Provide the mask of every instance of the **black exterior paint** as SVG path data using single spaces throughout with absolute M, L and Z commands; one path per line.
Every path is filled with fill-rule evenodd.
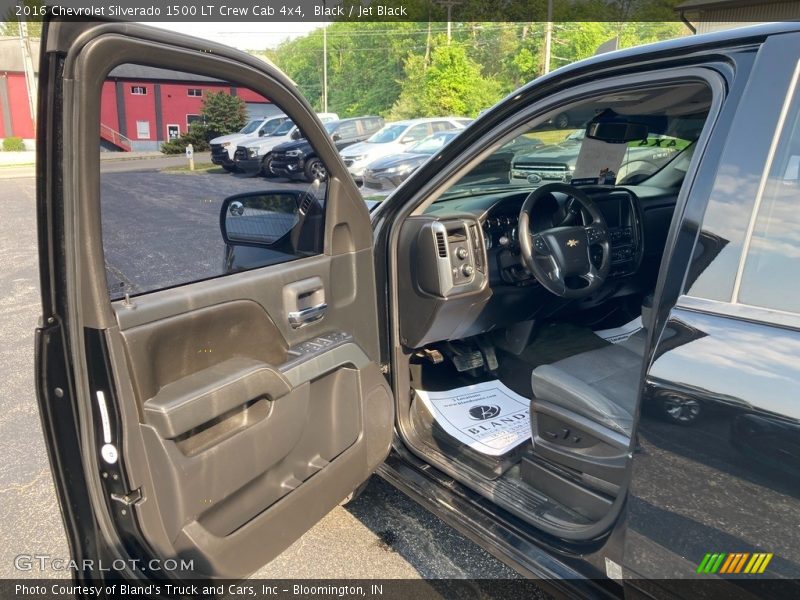
M 768 157 L 800 55 L 800 35 L 772 37 L 756 52 L 732 54 L 738 69 L 706 156 L 712 161 L 701 165 L 665 275 L 659 306 L 661 332 L 645 382 L 629 493 L 625 564 L 631 577 L 659 579 L 693 577 L 706 552 L 774 552 L 768 571 L 768 578 L 800 579 L 800 534 L 797 523 L 800 495 L 800 404 L 800 317 L 731 302 L 737 270 L 759 186 L 768 163 Z M 665 395 L 698 402 L 702 408 L 701 417 L 684 427 L 654 417 Z M 771 591 L 783 598 L 800 594 L 800 588 L 788 583 Z M 687 271 L 686 263 L 693 250 L 694 258 Z

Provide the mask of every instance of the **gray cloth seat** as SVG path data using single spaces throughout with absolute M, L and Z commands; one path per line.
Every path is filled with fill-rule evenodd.
M 629 437 L 632 431 L 634 413 L 638 394 L 642 363 L 648 331 L 654 325 L 653 298 L 650 294 L 643 301 L 641 317 L 643 328 L 624 342 L 581 353 L 553 363 L 539 366 L 532 372 L 532 387 L 533 391 L 532 412 L 536 412 L 536 400 L 546 401 L 584 417 Z
M 534 400 L 546 401 L 571 411 L 627 436 L 631 435 L 646 333 L 642 330 L 625 342 L 582 353 L 551 364 L 538 366 L 532 373 L 532 385 Z

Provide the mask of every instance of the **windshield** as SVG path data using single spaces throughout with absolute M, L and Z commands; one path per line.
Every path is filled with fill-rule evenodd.
M 385 126 L 366 140 L 367 142 L 374 143 L 389 143 L 398 139 L 407 128 L 407 125 L 401 124 L 391 124 Z
M 264 120 L 259 119 L 253 120 L 246 124 L 245 127 L 238 132 L 242 134 L 247 134 L 255 132 L 256 130 L 263 121 Z
M 711 95 L 707 88 L 699 84 L 685 84 L 671 88 L 662 87 L 634 94 L 621 93 L 569 106 L 553 118 L 539 123 L 501 146 L 450 187 L 440 198 L 530 189 L 554 182 L 564 182 L 576 185 L 639 185 L 675 164 L 676 176 L 653 179 L 659 182 L 671 181 L 680 186 L 684 172 L 677 173 L 683 161 L 676 161 L 698 138 L 705 122 Z M 587 138 L 585 125 L 593 119 L 627 123 L 646 133 L 646 137 L 634 140 L 619 140 Z
M 290 120 L 285 121 L 273 131 L 270 135 L 275 136 L 282 136 L 287 135 L 291 131 L 294 126 L 293 122 Z
M 447 144 L 447 143 L 458 134 L 435 134 L 424 139 L 406 150 L 406 152 L 418 154 L 434 154 Z

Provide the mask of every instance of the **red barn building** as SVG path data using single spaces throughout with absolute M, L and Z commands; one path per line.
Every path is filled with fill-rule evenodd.
M 18 137 L 31 140 L 35 137 L 35 125 L 31 112 L 24 70 L 21 45 L 18 37 L 0 37 L 0 140 L 9 137 Z M 30 45 L 34 60 L 34 67 L 38 69 L 38 60 L 39 44 L 38 40 L 31 40 Z
M 203 96 L 209 92 L 222 92 L 241 97 L 247 105 L 250 119 L 279 113 L 280 109 L 265 98 L 249 89 L 235 86 L 220 80 L 193 74 L 131 64 L 126 64 L 112 70 L 103 86 L 101 110 L 101 145 L 108 150 L 158 150 L 161 143 L 185 133 L 190 123 L 200 118 Z
M 194 74 L 126 63 L 112 70 L 103 86 L 101 109 L 101 149 L 109 151 L 157 151 L 163 142 L 185 133 L 193 120 L 199 119 L 203 96 L 209 92 L 224 92 L 241 97 L 247 105 L 249 119 L 281 113 L 280 109 L 267 99 L 249 89 L 235 86 L 221 80 Z M 31 140 L 35 137 L 35 125 L 31 114 L 23 66 L 21 46 L 18 38 L 0 38 L 0 139 L 13 136 Z M 34 66 L 38 68 L 39 40 L 31 40 L 31 50 Z

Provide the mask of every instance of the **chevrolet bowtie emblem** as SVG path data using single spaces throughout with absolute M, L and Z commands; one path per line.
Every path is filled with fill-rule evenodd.
M 578 240 L 572 239 L 571 239 L 567 241 L 567 246 L 572 247 L 574 247 L 578 245 L 579 244 Z

